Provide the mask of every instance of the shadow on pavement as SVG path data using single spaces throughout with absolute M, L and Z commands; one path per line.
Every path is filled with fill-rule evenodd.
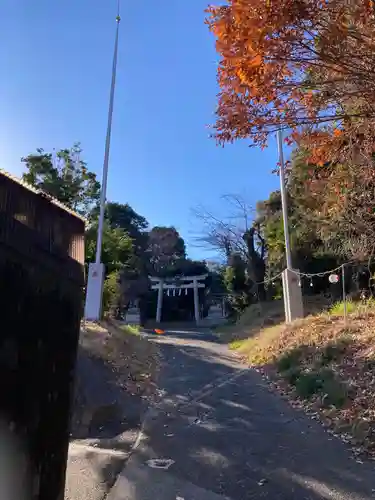
M 171 490 L 170 495 L 159 485 L 170 483 L 172 477 L 215 493 L 236 500 L 267 498 L 274 500 L 333 499 L 369 500 L 375 496 L 375 472 L 372 463 L 358 463 L 343 443 L 329 434 L 317 423 L 291 407 L 280 397 L 270 392 L 266 384 L 256 372 L 244 369 L 222 346 L 211 344 L 204 346 L 181 344 L 181 339 L 188 341 L 191 337 L 169 336 L 160 341 L 164 362 L 161 383 L 163 399 L 146 421 L 144 431 L 145 439 L 134 455 L 133 467 L 123 474 L 132 493 L 121 498 L 136 500 L 176 500 L 176 492 Z M 145 462 L 154 458 L 172 459 L 175 463 L 166 471 L 155 471 L 151 474 Z M 162 491 L 163 497 L 157 494 Z
M 88 353 L 86 349 L 80 347 L 77 355 L 76 380 L 74 407 L 71 428 L 71 439 L 111 439 L 128 430 L 139 427 L 144 403 L 140 395 L 130 393 L 118 383 L 118 378 L 114 369 L 109 363 L 104 362 L 102 358 Z

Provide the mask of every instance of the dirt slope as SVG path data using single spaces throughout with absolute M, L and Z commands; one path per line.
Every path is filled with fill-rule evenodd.
M 293 405 L 304 407 L 312 417 L 318 419 L 333 432 L 339 433 L 342 439 L 352 445 L 356 453 L 365 453 L 375 458 L 375 314 L 372 303 L 370 307 L 354 308 L 346 322 L 342 316 L 326 313 L 310 316 L 291 325 L 280 324 L 262 329 L 255 334 L 252 329 L 248 339 L 233 342 L 232 347 L 252 365 L 265 375 L 270 381 L 273 387 L 289 398 Z M 242 339 L 245 335 L 246 328 L 242 333 Z

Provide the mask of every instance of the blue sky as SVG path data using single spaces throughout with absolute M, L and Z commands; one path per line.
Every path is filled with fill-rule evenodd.
M 108 199 L 129 203 L 153 225 L 175 225 L 187 242 L 190 256 L 195 258 L 211 256 L 195 246 L 193 235 L 199 232 L 199 226 L 190 213 L 193 206 L 204 205 L 217 212 L 223 212 L 221 195 L 231 193 L 241 193 L 253 204 L 278 186 L 278 178 L 271 172 L 278 160 L 274 141 L 264 152 L 241 143 L 220 148 L 210 139 L 207 125 L 213 123 L 216 98 L 216 56 L 213 39 L 204 23 L 204 10 L 210 0 L 146 0 L 135 2 L 123 0 L 118 73 L 108 187 Z M 22 172 L 20 158 L 40 147 L 48 151 L 70 146 L 80 140 L 88 166 L 101 177 L 116 13 L 116 0 L 16 0 L 0 0 L 0 167 L 18 175 Z

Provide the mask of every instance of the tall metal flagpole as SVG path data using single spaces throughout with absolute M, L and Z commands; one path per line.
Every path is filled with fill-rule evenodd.
M 117 66 L 118 52 L 118 48 L 120 17 L 120 0 L 118 0 L 118 8 L 116 20 L 117 25 L 116 28 L 115 44 L 114 49 L 112 69 L 112 76 L 110 93 L 109 104 L 107 128 L 103 166 L 102 182 L 100 202 L 100 209 L 97 240 L 96 255 L 96 264 L 100 263 L 101 259 L 104 219 L 107 187 L 108 172 L 110 148 L 114 100 L 116 81 Z
M 101 262 L 105 209 L 110 150 L 112 122 L 116 81 L 118 51 L 120 16 L 120 0 L 118 0 L 117 8 L 115 41 L 113 57 L 111 85 L 110 91 L 108 115 L 102 178 L 100 201 L 100 206 L 95 263 L 90 264 L 88 273 L 86 299 L 84 315 L 86 319 L 99 320 L 101 315 L 104 274 L 104 266 Z

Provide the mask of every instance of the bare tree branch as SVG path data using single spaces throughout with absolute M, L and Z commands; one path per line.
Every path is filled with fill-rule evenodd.
M 247 261 L 249 257 L 247 246 L 243 239 L 244 233 L 252 226 L 254 217 L 255 211 L 240 195 L 232 194 L 226 194 L 220 198 L 226 202 L 227 214 L 224 218 L 216 215 L 211 211 L 203 206 L 199 206 L 192 210 L 194 217 L 202 222 L 202 234 L 196 239 L 205 245 L 209 248 L 218 251 L 226 260 L 234 252 L 238 253 Z

